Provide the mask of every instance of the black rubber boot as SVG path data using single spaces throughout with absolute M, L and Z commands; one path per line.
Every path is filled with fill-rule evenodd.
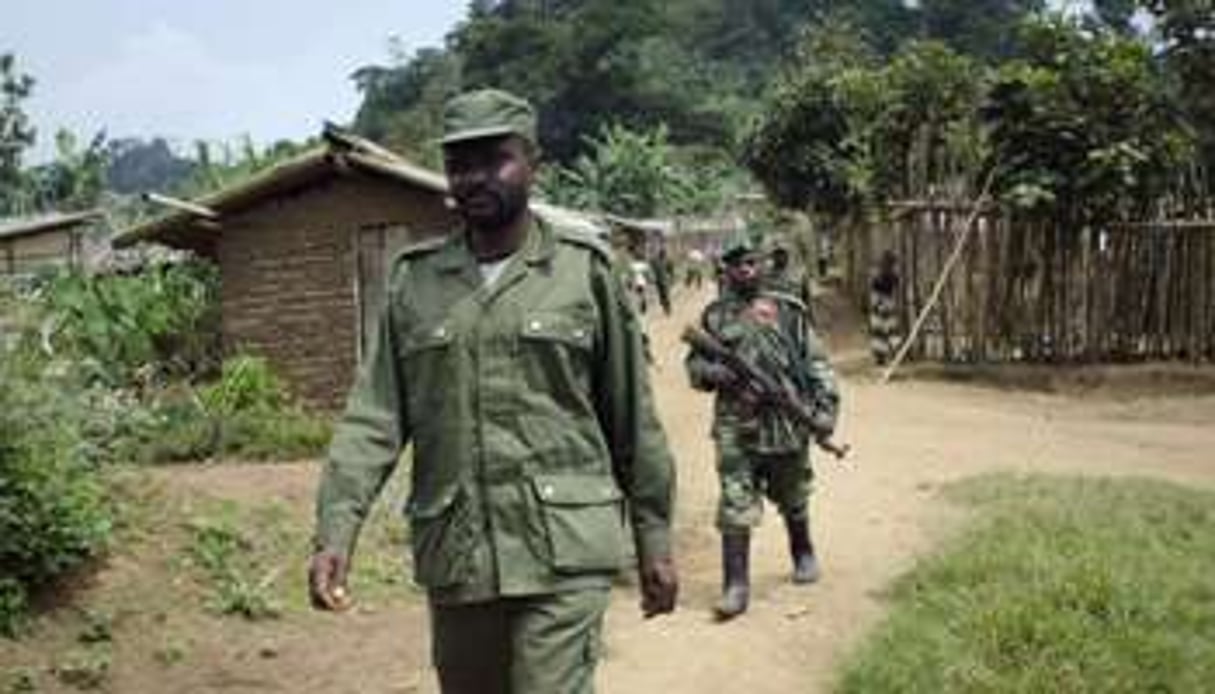
M 792 517 L 786 516 L 785 521 L 789 539 L 789 543 L 793 566 L 792 582 L 796 584 L 808 584 L 816 582 L 820 576 L 820 572 L 809 530 L 809 520 L 807 516 Z
M 720 600 L 715 609 L 715 615 L 720 622 L 734 618 L 746 611 L 749 599 L 749 555 L 750 533 L 746 531 L 738 532 L 722 533 L 723 592 Z

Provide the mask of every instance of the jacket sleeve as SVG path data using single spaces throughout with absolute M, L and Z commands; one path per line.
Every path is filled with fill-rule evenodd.
M 397 464 L 402 450 L 409 437 L 401 402 L 404 386 L 397 360 L 397 330 L 387 303 L 378 320 L 376 339 L 360 370 L 349 396 L 346 409 L 336 428 L 319 484 L 316 507 L 316 550 L 326 549 L 348 556 L 353 552 L 359 531 L 370 508 Z
M 723 366 L 714 360 L 704 355 L 696 349 L 689 349 L 684 361 L 685 369 L 692 387 L 698 391 L 711 392 L 717 390 L 724 377 L 722 372 Z
M 717 361 L 697 350 L 690 348 L 685 356 L 684 365 L 690 384 L 694 389 L 705 392 L 715 392 L 729 376 L 729 370 Z M 718 301 L 705 308 L 699 323 L 706 329 L 714 331 L 710 326 L 710 317 L 714 307 L 720 305 Z
M 597 414 L 612 456 L 614 475 L 626 497 L 638 555 L 641 561 L 671 556 L 671 527 L 676 480 L 675 469 L 664 431 L 655 411 L 643 344 L 641 327 L 624 289 L 607 264 L 595 259 L 591 276 L 600 322 L 593 387 Z

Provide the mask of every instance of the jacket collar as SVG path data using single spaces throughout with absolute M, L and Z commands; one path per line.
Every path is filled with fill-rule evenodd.
M 549 223 L 540 218 L 533 211 L 525 240 L 519 252 L 524 260 L 530 267 L 549 263 L 556 252 L 557 241 L 556 232 Z M 455 273 L 477 264 L 470 250 L 468 240 L 469 231 L 465 228 L 452 234 L 441 250 L 437 261 L 438 269 L 443 272 Z

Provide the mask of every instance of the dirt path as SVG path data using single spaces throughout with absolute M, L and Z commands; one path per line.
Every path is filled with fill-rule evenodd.
M 919 381 L 877 386 L 864 363 L 864 355 L 837 343 L 832 361 L 854 365 L 843 384 L 845 406 L 839 438 L 853 443 L 856 456 L 845 465 L 819 458 L 812 512 L 824 570 L 821 583 L 799 588 L 787 583 L 788 563 L 779 519 L 769 511 L 755 543 L 753 604 L 747 615 L 726 625 L 713 624 L 709 612 L 719 587 L 718 538 L 713 526 L 716 495 L 713 446 L 707 435 L 710 399 L 687 388 L 678 331 L 695 318 L 707 294 L 679 297 L 674 316 L 651 318 L 657 400 L 680 471 L 677 542 L 683 586 L 680 610 L 672 617 L 642 621 L 633 589 L 617 590 L 609 615 L 605 660 L 599 676 L 600 690 L 609 694 L 712 693 L 784 694 L 827 691 L 837 664 L 883 614 L 878 591 L 957 525 L 958 511 L 943 504 L 934 493 L 943 482 L 993 470 L 1149 475 L 1215 486 L 1215 396 L 1108 400 L 996 390 Z M 425 607 L 419 596 L 402 591 L 399 599 L 341 616 L 294 612 L 277 621 L 253 625 L 167 609 L 132 608 L 114 643 L 111 692 L 280 692 L 373 694 L 436 692 L 429 666 Z M 315 482 L 315 465 L 174 467 L 165 474 L 177 491 L 260 503 L 275 499 L 307 515 Z M 15 662 L 50 663 L 74 638 L 71 632 L 17 643 Z M 119 555 L 99 582 L 119 587 L 157 562 L 153 557 L 129 559 Z M 152 662 L 148 652 L 172 634 L 190 634 L 183 661 L 170 667 Z
M 619 590 L 609 616 L 607 655 L 600 681 L 604 692 L 737 692 L 781 694 L 827 691 L 836 665 L 883 613 L 877 592 L 952 527 L 958 511 L 943 506 L 933 493 L 942 482 L 997 469 L 1157 476 L 1215 485 L 1215 397 L 1168 399 L 1117 403 L 919 382 L 880 386 L 864 373 L 846 379 L 840 439 L 853 442 L 857 455 L 843 466 L 819 456 L 812 514 L 824 569 L 824 580 L 810 588 L 794 587 L 786 581 L 788 562 L 779 516 L 769 512 L 755 542 L 753 606 L 745 617 L 724 625 L 713 624 L 708 613 L 719 588 L 718 545 L 713 525 L 716 491 L 711 442 L 706 435 L 710 400 L 686 388 L 676 341 L 679 328 L 695 318 L 698 301 L 685 300 L 672 317 L 653 319 L 652 334 L 659 359 L 655 380 L 661 412 L 681 469 L 677 540 L 683 576 L 682 609 L 673 617 L 644 623 L 638 616 L 633 595 Z M 863 354 L 836 353 L 840 361 L 863 360 Z

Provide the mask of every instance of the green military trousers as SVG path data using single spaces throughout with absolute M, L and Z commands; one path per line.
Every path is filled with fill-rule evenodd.
M 603 619 L 609 600 L 609 590 L 596 588 L 563 592 L 554 594 L 502 599 L 481 603 L 431 606 L 433 660 L 438 672 L 441 691 L 445 694 L 589 694 L 594 691 L 593 678 L 599 654 Z
M 721 531 L 744 530 L 756 527 L 762 519 L 762 500 L 766 496 L 785 517 L 806 518 L 812 479 L 812 471 L 807 450 L 784 454 L 763 454 L 748 450 L 743 437 L 735 427 L 721 426 L 715 434 L 718 458 L 717 465 L 720 487 L 717 520 L 717 526 Z

